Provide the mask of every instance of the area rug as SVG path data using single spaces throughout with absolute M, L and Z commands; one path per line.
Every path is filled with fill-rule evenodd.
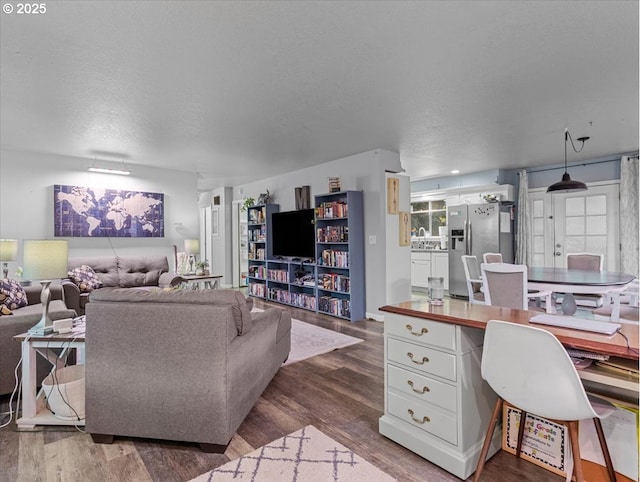
M 289 356 L 285 365 L 287 365 L 322 354 L 362 342 L 362 339 L 343 334 L 335 331 L 323 328 L 292 318 L 291 343 L 291 350 Z M 254 307 L 253 311 L 258 312 L 263 310 Z
M 384 482 L 395 480 L 342 445 L 333 440 L 313 426 L 309 425 L 300 430 L 285 436 L 254 451 L 197 477 L 190 482 L 246 481 L 257 482 L 347 482 L 351 481 Z

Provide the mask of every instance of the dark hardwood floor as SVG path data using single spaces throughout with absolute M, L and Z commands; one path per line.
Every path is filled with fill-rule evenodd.
M 455 481 L 459 479 L 379 434 L 377 421 L 383 412 L 383 324 L 375 321 L 350 322 L 291 308 L 293 318 L 364 339 L 361 343 L 281 368 L 279 372 L 238 430 L 225 454 L 205 454 L 194 444 L 141 439 L 117 438 L 111 446 L 94 444 L 89 435 L 72 428 L 40 428 L 34 432 L 17 432 L 14 423 L 0 430 L 0 481 L 80 481 L 84 482 L 129 481 L 186 481 L 285 435 L 310 424 L 349 448 L 399 481 Z M 563 479 L 535 465 L 500 451 L 486 465 L 481 480 L 489 482 L 563 481 Z M 8 396 L 0 398 L 0 411 L 8 410 Z M 269 305 L 256 299 L 255 306 L 263 308 Z

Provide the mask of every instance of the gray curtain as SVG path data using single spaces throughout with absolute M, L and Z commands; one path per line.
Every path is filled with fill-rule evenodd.
M 531 224 L 531 214 L 529 209 L 528 194 L 528 175 L 526 169 L 519 171 L 519 188 L 518 195 L 517 218 L 516 249 L 516 253 L 515 260 L 516 264 L 524 264 L 530 267 L 531 257 L 531 233 L 532 229 Z
M 631 157 L 623 156 L 621 160 L 620 199 L 620 218 L 621 266 L 621 271 L 627 273 L 632 274 L 638 277 L 639 271 L 639 244 L 638 240 L 639 224 L 639 178 L 638 157 Z

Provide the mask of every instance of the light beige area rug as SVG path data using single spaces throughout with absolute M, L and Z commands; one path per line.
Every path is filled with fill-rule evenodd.
M 287 365 L 322 354 L 362 342 L 362 339 L 343 334 L 335 331 L 323 328 L 292 318 L 291 343 L 291 350 L 289 356 L 285 365 Z M 257 308 L 253 308 L 254 313 L 264 310 Z
M 291 342 L 291 350 L 286 365 L 332 351 L 362 342 L 362 339 L 354 337 L 306 323 L 296 319 L 292 319 Z
M 229 462 L 192 480 L 191 482 L 241 481 L 264 482 L 390 482 L 395 480 L 342 445 L 333 440 L 314 427 L 310 425 L 268 444 L 244 456 Z

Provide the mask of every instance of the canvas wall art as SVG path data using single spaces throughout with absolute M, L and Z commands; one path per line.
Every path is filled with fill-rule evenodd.
M 164 197 L 162 193 L 156 193 L 76 186 L 54 185 L 54 235 L 61 237 L 164 237 Z

